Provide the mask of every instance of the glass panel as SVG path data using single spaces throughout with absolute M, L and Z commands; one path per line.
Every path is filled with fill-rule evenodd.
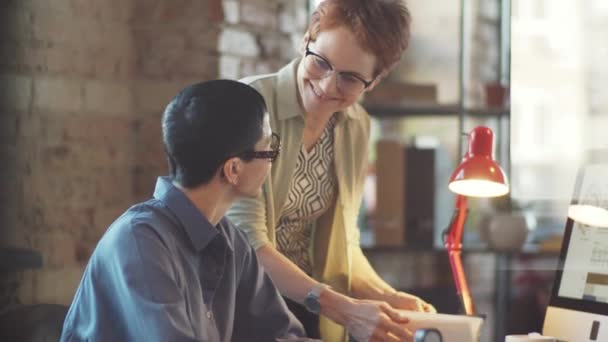
M 608 144 L 605 131 L 608 126 L 608 66 L 605 62 L 608 58 L 608 47 L 605 42 L 608 35 L 608 2 L 604 0 L 513 0 L 512 24 L 511 105 L 511 169 L 512 195 L 518 201 L 529 204 L 538 216 L 538 239 L 548 234 L 562 232 L 568 204 L 573 191 L 576 172 L 584 158 L 587 150 L 604 147 Z

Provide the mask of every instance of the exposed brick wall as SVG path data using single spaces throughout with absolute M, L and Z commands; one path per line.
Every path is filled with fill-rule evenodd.
M 296 56 L 299 44 L 307 25 L 308 16 L 306 0 L 223 0 L 225 22 L 220 33 L 218 49 L 220 53 L 220 78 L 238 78 L 250 75 L 274 72 Z
M 160 116 L 169 99 L 182 87 L 195 81 L 217 78 L 235 78 L 255 73 L 274 71 L 293 57 L 307 21 L 306 0 L 235 1 L 205 0 L 110 0 L 101 1 L 71 0 L 5 0 L 0 5 L 0 158 L 0 246 L 24 247 L 39 252 L 43 259 L 43 268 L 14 273 L 0 279 L 0 311 L 7 302 L 36 303 L 69 303 L 92 250 L 107 227 L 118 215 L 132 204 L 150 196 L 156 175 L 167 173 L 160 137 Z
M 8 139 L 2 139 L 2 157 L 7 175 L 1 178 L 3 192 L 2 207 L 7 206 L 2 215 L 1 244 L 7 246 L 28 248 L 41 253 L 44 266 L 40 269 L 27 271 L 17 275 L 19 301 L 26 303 L 41 302 L 69 303 L 89 254 L 110 221 L 133 200 L 134 137 L 133 130 L 135 123 L 130 83 L 134 73 L 135 53 L 130 32 L 128 2 L 113 2 L 59 1 L 51 3 L 40 1 L 4 1 L 2 10 L 7 34 L 3 34 L 1 69 L 3 88 L 10 92 L 2 101 L 2 126 L 7 127 Z

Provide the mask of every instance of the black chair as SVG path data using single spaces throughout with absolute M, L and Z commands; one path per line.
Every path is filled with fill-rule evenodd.
M 0 341 L 31 342 L 55 342 L 59 341 L 61 334 L 64 320 L 68 310 L 67 306 L 56 304 L 37 304 L 35 305 L 20 305 L 3 312 L 0 316 Z

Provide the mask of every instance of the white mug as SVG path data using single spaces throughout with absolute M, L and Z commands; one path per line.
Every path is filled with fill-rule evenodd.
M 556 342 L 556 338 L 548 336 L 544 336 L 537 334 L 529 334 L 527 335 L 507 335 L 505 339 L 505 342 Z

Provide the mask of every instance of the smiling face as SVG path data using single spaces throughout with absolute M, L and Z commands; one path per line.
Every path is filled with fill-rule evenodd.
M 340 111 L 356 102 L 363 91 L 353 94 L 345 93 L 338 87 L 337 72 L 350 73 L 354 74 L 365 80 L 370 81 L 374 79 L 374 69 L 376 65 L 376 57 L 372 54 L 363 50 L 357 41 L 355 35 L 342 25 L 332 29 L 320 32 L 315 41 L 308 42 L 308 49 L 318 55 L 323 57 L 334 68 L 334 72 L 324 77 L 315 76 L 306 69 L 304 61 L 300 63 L 297 73 L 297 83 L 301 104 L 305 112 L 310 114 L 329 113 Z M 305 56 L 305 52 L 302 58 L 312 58 Z

